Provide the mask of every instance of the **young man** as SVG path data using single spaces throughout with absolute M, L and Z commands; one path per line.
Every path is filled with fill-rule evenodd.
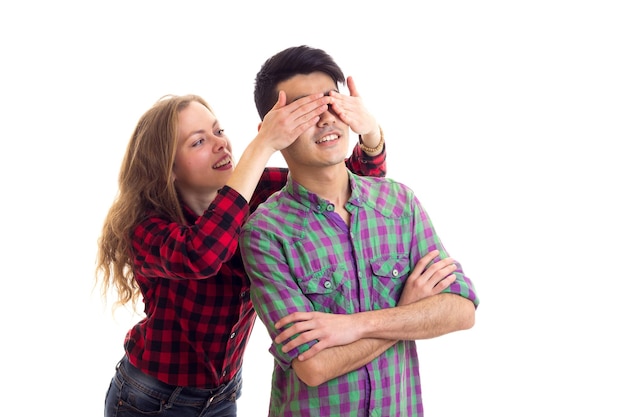
M 414 340 L 431 338 L 472 327 L 478 300 L 473 285 L 461 268 L 449 258 L 426 213 L 410 189 L 390 179 L 358 177 L 350 173 L 343 162 L 349 147 L 349 129 L 369 140 L 378 136 L 380 148 L 385 140 L 373 116 L 366 112 L 352 80 L 348 78 L 349 96 L 339 95 L 338 84 L 344 82 L 343 73 L 330 56 L 322 50 L 301 46 L 284 50 L 265 62 L 256 78 L 255 99 L 260 116 L 264 117 L 283 90 L 289 103 L 316 93 L 328 94 L 333 100 L 342 100 L 342 113 L 337 113 L 331 105 L 318 121 L 282 152 L 291 173 L 287 185 L 261 205 L 244 226 L 240 240 L 244 264 L 251 280 L 251 297 L 256 310 L 274 342 L 270 350 L 275 359 L 269 416 L 419 416 L 423 414 L 417 352 Z M 420 278 L 409 272 L 415 264 Z M 356 120 L 350 114 L 365 115 Z

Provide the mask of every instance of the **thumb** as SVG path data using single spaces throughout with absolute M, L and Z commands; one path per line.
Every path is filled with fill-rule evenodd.
M 285 106 L 286 104 L 286 93 L 282 90 L 280 90 L 278 95 L 278 99 L 273 108 L 273 110 L 278 109 Z
M 347 84 L 350 94 L 350 96 L 354 97 L 358 97 L 360 96 L 357 90 L 356 85 L 352 76 L 348 76 L 347 79 Z

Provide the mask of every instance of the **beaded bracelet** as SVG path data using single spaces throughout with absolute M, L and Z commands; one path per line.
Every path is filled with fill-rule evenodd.
M 375 153 L 380 152 L 384 144 L 384 136 L 382 128 L 379 125 L 380 135 L 380 140 L 378 144 L 375 148 L 372 148 L 367 146 L 362 143 L 362 138 L 360 138 L 360 140 L 359 145 L 362 150 L 369 153 Z

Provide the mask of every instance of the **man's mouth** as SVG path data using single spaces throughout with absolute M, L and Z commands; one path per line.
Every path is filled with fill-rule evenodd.
M 315 142 L 317 144 L 332 141 L 339 139 L 339 136 L 335 134 L 331 134 L 321 138 L 321 139 Z

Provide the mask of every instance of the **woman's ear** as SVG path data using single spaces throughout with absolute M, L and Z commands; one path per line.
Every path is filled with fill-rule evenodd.
M 262 126 L 262 122 L 259 122 L 257 129 L 259 132 Z

